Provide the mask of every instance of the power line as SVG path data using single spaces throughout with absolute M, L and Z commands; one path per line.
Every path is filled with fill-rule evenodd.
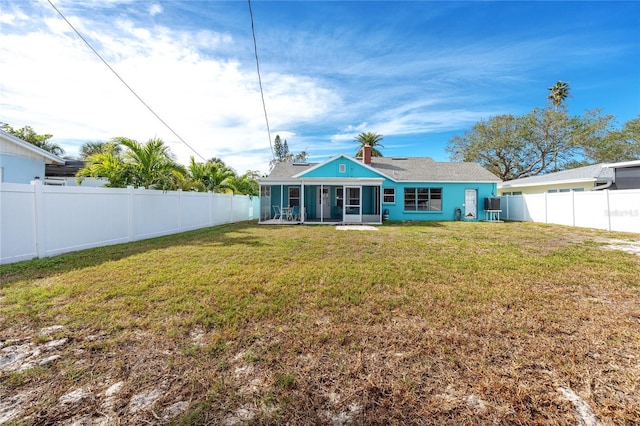
M 251 22 L 251 27 L 253 39 L 256 64 L 258 78 L 261 96 L 263 108 L 266 124 L 269 142 L 270 149 L 271 149 L 272 156 L 275 160 L 275 155 L 272 143 L 271 138 L 270 128 L 268 119 L 267 112 L 262 83 L 257 50 L 257 45 L 255 33 L 254 23 L 252 9 L 251 4 L 251 0 L 248 0 L 248 4 Z
M 120 81 L 153 115 L 185 145 L 199 157 L 204 161 L 207 160 L 190 145 L 175 131 L 143 100 L 109 64 L 100 54 L 81 34 L 52 2 L 51 0 L 47 0 L 52 7 L 77 35 L 98 57 Z

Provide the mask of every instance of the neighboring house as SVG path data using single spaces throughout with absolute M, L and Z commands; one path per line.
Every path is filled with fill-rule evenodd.
M 519 195 L 523 194 L 567 192 L 574 191 L 589 191 L 610 188 L 613 183 L 614 175 L 613 169 L 604 164 L 599 164 L 572 169 L 508 181 L 505 181 L 498 184 L 498 195 Z
M 65 160 L 64 164 L 47 164 L 45 168 L 45 185 L 70 186 L 97 187 L 101 187 L 108 183 L 108 179 L 104 178 L 83 177 L 79 180 L 75 177 L 78 171 L 85 166 L 85 162 L 81 160 Z
M 260 223 L 279 223 L 288 219 L 297 223 L 361 223 L 380 224 L 383 219 L 424 221 L 429 220 L 445 221 L 454 219 L 477 220 L 484 216 L 484 198 L 496 197 L 498 178 L 475 163 L 449 163 L 437 162 L 430 158 L 403 157 L 399 158 L 371 157 L 371 147 L 365 147 L 362 160 L 342 154 L 331 158 L 321 163 L 278 163 L 267 178 L 259 178 L 261 206 Z
M 0 182 L 13 183 L 29 183 L 34 180 L 45 178 L 45 164 L 64 164 L 65 160 L 59 157 L 21 139 L 0 130 Z
M 640 160 L 634 160 L 636 161 L 631 161 L 607 164 L 604 166 L 609 169 L 613 169 L 614 178 L 613 179 L 613 189 L 640 189 Z

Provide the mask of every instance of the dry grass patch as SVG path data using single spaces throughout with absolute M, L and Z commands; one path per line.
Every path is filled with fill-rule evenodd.
M 568 424 L 584 423 L 629 424 L 640 423 L 640 256 L 604 248 L 606 237 L 638 242 L 638 236 L 524 223 L 457 223 L 382 225 L 377 232 L 340 232 L 332 227 L 266 227 L 244 222 L 185 234 L 0 267 L 0 342 L 5 354 L 22 345 L 41 352 L 30 356 L 37 370 L 0 370 L 0 398 L 11 398 L 12 421 L 34 424 L 81 421 L 88 425 L 103 422 L 172 424 Z M 41 355 L 60 356 L 40 366 Z M 45 350 L 47 343 L 63 339 L 65 343 Z M 47 334 L 39 330 L 59 324 Z

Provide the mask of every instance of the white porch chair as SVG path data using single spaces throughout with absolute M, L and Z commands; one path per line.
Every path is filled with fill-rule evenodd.
M 282 213 L 280 207 L 276 205 L 271 206 L 273 207 L 275 213 L 274 214 L 273 219 L 282 219 Z
M 298 206 L 294 206 L 291 212 L 291 220 L 294 220 L 299 221 L 300 219 L 299 211 L 300 207 Z

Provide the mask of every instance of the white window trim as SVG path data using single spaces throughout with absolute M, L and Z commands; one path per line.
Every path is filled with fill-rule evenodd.
M 301 194 L 300 189 L 301 188 L 293 186 L 288 188 L 288 195 L 287 202 L 289 206 L 293 206 L 291 202 L 291 198 L 299 200 L 297 205 L 301 205 L 300 202 L 300 198 Z M 296 190 L 297 189 L 298 191 L 298 196 L 296 197 L 292 197 L 291 194 L 292 190 Z
M 383 191 L 383 203 L 386 204 L 395 204 L 396 200 L 396 188 L 394 187 L 384 187 L 382 193 Z M 387 196 L 388 197 L 392 197 L 392 201 L 386 201 Z M 386 191 L 391 189 L 392 193 L 393 194 L 387 194 Z
M 406 199 L 403 202 L 403 208 L 405 212 L 441 212 L 443 211 L 442 207 L 444 198 L 444 192 L 442 187 L 406 187 L 403 192 L 405 197 L 406 197 L 406 190 L 411 189 L 415 190 L 415 201 L 416 209 L 406 209 Z M 427 209 L 418 209 L 419 200 L 418 191 L 420 189 L 428 189 Z M 432 200 L 431 191 L 434 190 L 440 190 L 440 209 L 432 209 Z

